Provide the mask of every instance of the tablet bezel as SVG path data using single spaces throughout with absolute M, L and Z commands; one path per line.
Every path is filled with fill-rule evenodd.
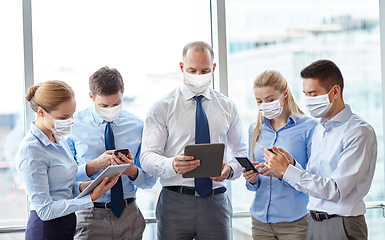
M 221 175 L 225 146 L 225 144 L 221 143 L 213 143 L 209 144 L 201 144 L 187 145 L 185 146 L 184 155 L 187 156 L 194 156 L 194 159 L 200 159 L 200 166 L 182 175 L 183 178 L 188 178 L 211 177 L 216 177 Z
M 130 164 L 122 164 L 120 165 L 116 165 L 108 166 L 97 178 L 80 193 L 76 198 L 80 198 L 89 194 L 94 190 L 94 188 L 100 184 L 104 178 L 104 177 L 108 176 L 110 178 L 122 173 L 123 172 L 128 168 Z

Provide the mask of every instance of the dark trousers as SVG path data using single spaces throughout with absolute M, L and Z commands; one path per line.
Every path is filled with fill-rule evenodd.
M 42 221 L 37 215 L 36 211 L 31 211 L 31 213 L 28 221 L 26 230 L 25 235 L 25 240 L 73 240 L 76 228 L 76 217 L 75 213 L 70 214 L 62 217 L 46 221 Z

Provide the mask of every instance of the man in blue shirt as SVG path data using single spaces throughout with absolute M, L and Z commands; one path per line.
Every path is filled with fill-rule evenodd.
M 283 179 L 296 189 L 309 195 L 308 209 L 311 213 L 308 226 L 307 239 L 367 239 L 367 227 L 364 215 L 366 211 L 363 199 L 368 192 L 370 188 L 374 173 L 377 154 L 377 142 L 374 129 L 360 117 L 352 113 L 350 106 L 344 103 L 342 96 L 343 86 L 343 78 L 341 72 L 333 62 L 326 60 L 318 60 L 302 70 L 301 75 L 303 79 L 303 90 L 306 95 L 306 105 L 312 117 L 321 117 L 320 124 L 315 128 L 312 140 L 311 156 L 305 171 L 285 150 L 273 147 L 274 154 L 263 147 L 268 168 L 283 175 Z
M 111 201 L 112 189 L 95 201 L 93 208 L 77 212 L 77 232 L 74 239 L 141 239 L 145 226 L 145 221 L 135 202 L 135 197 L 137 186 L 144 189 L 151 188 L 156 182 L 156 178 L 144 172 L 140 166 L 139 159 L 143 126 L 143 121 L 138 117 L 122 109 L 122 100 L 124 89 L 123 79 L 117 70 L 104 67 L 92 74 L 89 80 L 90 97 L 93 101 L 94 105 L 77 113 L 74 117 L 74 127 L 68 138 L 67 142 L 78 165 L 77 180 L 93 180 L 108 166 L 118 164 L 130 164 L 126 171 L 122 173 L 120 193 L 123 193 L 124 207 L 122 202 L 122 212 L 118 213 L 111 211 Z M 121 149 L 126 147 L 131 152 L 126 156 L 120 153 L 117 157 L 112 149 Z M 113 132 L 112 141 L 114 146 L 108 148 L 106 132 Z

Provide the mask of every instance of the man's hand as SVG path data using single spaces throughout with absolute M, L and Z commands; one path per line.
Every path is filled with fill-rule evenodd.
M 100 170 L 104 170 L 106 168 L 111 165 L 112 157 L 114 150 L 108 150 L 102 154 L 97 158 L 91 161 L 86 164 L 86 173 L 88 177 L 92 176 L 94 173 Z
M 195 161 L 193 156 L 184 156 L 183 152 L 174 158 L 172 165 L 176 173 L 183 174 L 192 170 L 196 168 L 200 165 L 200 160 L 196 159 Z
M 261 147 L 261 148 L 264 152 L 264 158 L 266 167 L 272 171 L 273 171 L 279 174 L 284 175 L 290 163 L 288 158 L 283 152 L 279 151 L 277 147 L 275 146 L 272 147 L 273 152 L 271 152 L 266 148 L 262 146 Z
M 134 163 L 134 159 L 130 151 L 129 151 L 127 156 L 126 156 L 120 152 L 119 152 L 117 157 L 114 153 L 112 156 L 112 160 L 111 165 L 130 164 L 130 166 L 121 174 L 124 174 L 130 177 L 131 180 L 135 180 L 137 178 L 138 174 L 138 169 L 135 165 Z
M 210 179 L 214 181 L 221 182 L 227 179 L 228 176 L 230 175 L 231 169 L 230 165 L 229 165 L 225 163 L 224 164 L 223 162 L 222 167 L 221 175 L 217 177 L 210 177 Z

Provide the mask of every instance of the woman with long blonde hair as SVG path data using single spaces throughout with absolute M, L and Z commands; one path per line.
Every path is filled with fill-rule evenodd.
M 258 75 L 254 81 L 253 88 L 258 107 L 258 113 L 256 122 L 252 124 L 249 129 L 249 140 L 250 158 L 253 163 L 259 172 L 247 171 L 243 168 L 243 175 L 247 181 L 246 184 L 248 190 L 256 192 L 250 210 L 252 217 L 252 229 L 253 239 L 306 239 L 308 212 L 306 208 L 309 197 L 305 194 L 297 191 L 287 183 L 281 180 L 282 176 L 274 172 L 267 170 L 264 165 L 264 151 L 259 147 L 263 146 L 267 148 L 274 146 L 281 147 L 289 152 L 301 166 L 305 168 L 310 155 L 311 139 L 314 128 L 318 123 L 315 119 L 305 116 L 296 103 L 289 88 L 286 80 L 278 71 L 270 70 L 266 70 Z

